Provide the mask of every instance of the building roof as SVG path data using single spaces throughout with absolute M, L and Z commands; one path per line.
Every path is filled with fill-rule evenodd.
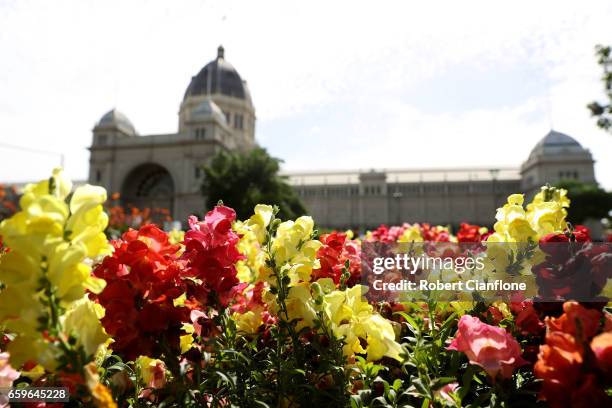
M 184 99 L 190 96 L 219 94 L 242 99 L 250 100 L 250 95 L 245 82 L 241 78 L 237 71 L 230 63 L 225 60 L 223 47 L 219 45 L 216 59 L 208 63 L 196 76 L 192 77 L 191 81 L 184 95 Z
M 540 140 L 532 150 L 530 154 L 530 158 L 541 155 L 550 156 L 565 153 L 581 153 L 586 150 L 575 139 L 568 135 L 554 130 L 551 130 Z
M 198 105 L 191 113 L 190 119 L 193 121 L 198 121 L 210 119 L 214 119 L 218 121 L 223 124 L 227 124 L 225 116 L 221 108 L 210 99 L 206 98 L 203 102 Z
M 132 135 L 136 135 L 136 131 L 131 121 L 123 114 L 114 108 L 103 115 L 96 125 L 96 127 L 114 127 L 118 128 L 125 133 Z
M 375 171 L 386 174 L 386 183 L 406 183 L 439 182 L 491 181 L 496 180 L 502 181 L 515 180 L 520 180 L 519 168 L 464 168 L 398 169 L 383 169 Z M 360 176 L 371 174 L 373 170 L 347 170 L 343 171 L 289 172 L 280 172 L 287 177 L 290 184 L 296 186 L 360 184 Z

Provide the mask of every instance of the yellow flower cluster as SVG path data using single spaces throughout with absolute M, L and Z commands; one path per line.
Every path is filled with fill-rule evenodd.
M 543 255 L 536 245 L 540 238 L 551 233 L 561 233 L 567 229 L 566 215 L 570 203 L 566 190 L 543 186 L 541 191 L 534 197 L 531 203 L 524 208 L 524 196 L 520 194 L 513 194 L 509 196 L 506 204 L 497 210 L 494 232 L 487 240 L 486 270 L 498 273 L 512 272 L 511 275 L 530 275 L 530 266 L 543 260 Z M 531 260 L 525 264 L 524 260 Z
M 236 322 L 236 327 L 239 332 L 253 335 L 257 333 L 258 328 L 260 327 L 263 322 L 263 315 L 264 309 L 261 305 L 243 313 L 232 313 L 232 319 Z
M 331 329 L 334 336 L 344 342 L 343 350 L 346 357 L 350 359 L 357 354 L 367 354 L 367 361 L 375 361 L 384 357 L 388 357 L 400 360 L 401 347 L 395 340 L 396 334 L 391 323 L 376 312 L 373 308 L 364 298 L 365 288 L 359 285 L 343 290 L 336 290 L 332 279 L 325 278 L 311 284 L 303 282 L 291 287 L 286 301 L 289 320 L 297 320 L 296 328 L 298 331 L 306 327 L 312 328 L 316 326 L 316 320 L 322 317 Z
M 271 206 L 259 205 L 255 209 L 255 214 L 245 223 L 238 223 L 233 227 L 243 236 L 240 248 L 242 253 L 248 257 L 245 263 L 253 270 L 257 270 L 260 279 L 266 282 L 272 287 L 277 287 L 276 275 L 270 266 L 266 265 L 266 258 L 254 258 L 253 253 L 264 253 L 266 257 L 272 258 L 274 266 L 281 277 L 288 277 L 288 292 L 285 302 L 287 316 L 279 316 L 290 321 L 297 321 L 296 330 L 315 327 L 318 319 L 325 319 L 334 336 L 344 341 L 344 354 L 348 357 L 352 357 L 356 354 L 366 354 L 368 360 L 373 361 L 385 356 L 400 360 L 401 347 L 395 340 L 395 334 L 392 324 L 377 313 L 373 309 L 362 296 L 363 286 L 357 286 L 344 290 L 338 290 L 331 279 L 320 279 L 314 283 L 310 282 L 313 268 L 318 268 L 317 251 L 323 245 L 320 241 L 313 239 L 314 223 L 311 217 L 304 216 L 292 221 L 287 221 L 280 223 L 269 243 L 269 253 L 260 250 L 260 246 L 266 242 L 266 231 L 273 217 L 273 210 Z M 253 332 L 261 323 L 261 311 L 253 311 L 252 313 L 234 314 L 234 318 L 242 331 Z M 269 292 L 265 296 L 270 310 L 277 315 L 281 312 L 276 296 Z
M 266 241 L 266 233 L 273 216 L 273 206 L 260 204 L 255 207 L 253 215 L 245 222 L 236 222 L 233 229 L 243 236 L 238 246 L 241 253 L 248 259 L 239 263 L 238 267 L 240 280 L 249 282 L 260 281 L 268 282 L 272 286 L 276 286 L 273 276 L 273 271 L 265 264 L 269 256 L 273 257 L 274 264 L 281 272 L 283 276 L 287 276 L 291 279 L 290 286 L 295 286 L 301 281 L 308 282 L 313 269 L 319 266 L 316 257 L 317 250 L 323 245 L 317 240 L 312 239 L 314 231 L 314 220 L 308 216 L 303 216 L 293 221 L 286 221 L 279 224 L 273 237 L 269 237 L 270 241 L 271 254 L 267 254 L 260 248 Z
M 279 225 L 272 243 L 272 251 L 275 263 L 283 271 L 283 275 L 289 276 L 291 280 L 290 286 L 296 285 L 300 282 L 306 282 L 310 281 L 312 270 L 319 267 L 319 263 L 316 257 L 317 251 L 322 245 L 320 241 L 312 239 L 314 226 L 314 222 L 312 218 L 308 216 L 303 216 L 293 221 L 285 221 Z
M 356 354 L 366 354 L 369 361 L 375 361 L 387 356 L 401 361 L 402 348 L 395 340 L 396 335 L 391 323 L 373 310 L 373 306 L 363 299 L 364 289 L 360 284 L 343 291 L 334 291 L 324 296 L 324 307 L 326 318 L 330 321 L 333 333 L 339 338 L 343 338 L 345 345 L 343 349 L 345 355 L 350 358 Z
M 542 191 L 538 193 L 527 207 L 523 209 L 524 198 L 523 194 L 513 194 L 509 196 L 506 204 L 497 210 L 496 217 L 497 221 L 494 226 L 495 232 L 488 238 L 488 242 L 525 242 L 532 241 L 536 242 L 543 236 L 550 233 L 562 233 L 567 227 L 566 216 L 569 203 L 566 190 L 547 187 L 542 187 Z
M 236 266 L 238 279 L 242 282 L 249 283 L 256 282 L 259 278 L 259 271 L 265 264 L 265 254 L 261 249 L 261 245 L 254 230 L 249 226 L 247 222 L 237 221 L 233 224 L 233 228 L 241 237 L 237 245 L 239 252 L 244 255 L 246 259 L 237 261 Z
M 291 321 L 295 320 L 297 323 L 296 328 L 298 331 L 306 327 L 314 327 L 318 317 L 317 314 L 319 307 L 316 303 L 311 290 L 311 284 L 308 282 L 300 282 L 300 283 L 291 287 L 285 302 L 287 306 L 288 318 L 287 320 Z M 277 315 L 279 312 L 278 307 L 273 301 L 269 301 L 269 306 Z
M 233 226 L 234 231 L 239 234 L 241 238 L 237 246 L 239 250 L 247 259 L 238 261 L 236 265 L 238 278 L 241 282 L 252 283 L 261 280 L 260 273 L 265 266 L 266 254 L 262 250 L 262 246 L 266 238 L 266 232 L 273 216 L 273 206 L 260 204 L 254 208 L 254 214 L 246 221 L 236 221 Z
M 86 296 L 72 303 L 60 320 L 63 330 L 66 334 L 75 336 L 77 346 L 82 346 L 87 355 L 94 355 L 100 345 L 106 342 L 108 337 L 100 324 L 95 323 L 104 316 L 104 309 L 100 304 L 92 302 Z
M 106 199 L 106 192 L 103 188 L 87 185 L 77 188 L 71 195 L 72 183 L 64 178 L 61 169 L 56 169 L 48 180 L 26 186 L 20 201 L 21 210 L 0 224 L 0 234 L 10 250 L 0 258 L 0 281 L 6 286 L 0 294 L 0 318 L 7 330 L 16 334 L 16 338 L 8 345 L 12 363 L 17 366 L 28 360 L 35 360 L 50 370 L 56 365 L 57 350 L 39 331 L 52 325 L 67 337 L 70 333 L 60 328 L 63 321 L 68 329 L 80 332 L 87 325 L 95 329 L 81 339 L 86 350 L 91 351 L 100 339 L 100 328 L 97 316 L 86 303 L 73 303 L 83 298 L 85 289 L 97 292 L 103 288 L 103 281 L 91 276 L 91 260 L 112 251 L 103 232 L 109 220 L 101 205 Z M 70 312 L 60 321 L 60 315 L 65 309 Z
M 527 219 L 539 238 L 551 233 L 562 233 L 567 227 L 566 216 L 567 218 L 567 208 L 571 205 L 566 190 L 548 187 L 542 187 L 541 191 L 535 196 L 531 203 L 527 205 Z
M 265 282 L 271 287 L 277 288 L 279 276 L 288 280 L 286 285 L 289 289 L 285 302 L 289 319 L 300 319 L 299 328 L 312 325 L 316 316 L 316 311 L 311 303 L 310 284 L 312 270 L 320 266 L 316 256 L 318 250 L 322 245 L 320 241 L 313 239 L 314 229 L 314 220 L 308 216 L 302 216 L 293 221 L 280 222 L 273 237 L 269 237 L 269 251 L 261 251 L 264 257 L 255 259 L 249 263 L 259 268 L 258 279 Z M 255 214 L 249 220 L 247 224 L 252 230 L 258 242 L 263 244 L 266 239 L 265 233 L 273 217 L 273 207 L 258 204 L 255 208 Z M 261 312 L 238 319 L 241 325 L 250 328 L 254 327 L 255 321 L 261 317 Z M 276 314 L 280 313 L 279 305 L 276 301 L 276 296 L 269 292 L 264 295 L 270 309 Z M 276 270 L 276 274 L 270 264 L 265 260 L 271 260 Z

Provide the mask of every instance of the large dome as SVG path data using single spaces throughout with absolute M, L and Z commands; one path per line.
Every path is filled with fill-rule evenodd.
M 532 150 L 530 156 L 531 157 L 542 155 L 551 156 L 566 153 L 579 153 L 586 150 L 575 139 L 568 135 L 557 131 L 551 130 L 548 134 L 541 139 Z
M 190 96 L 220 94 L 242 99 L 250 99 L 248 90 L 245 83 L 232 65 L 224 59 L 224 48 L 220 45 L 218 48 L 217 58 L 206 65 L 197 75 L 193 77 L 185 93 L 184 99 Z

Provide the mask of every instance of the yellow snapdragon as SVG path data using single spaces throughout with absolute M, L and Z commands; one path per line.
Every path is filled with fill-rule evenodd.
M 524 209 L 524 198 L 523 194 L 513 194 L 509 196 L 506 204 L 497 210 L 496 219 L 497 221 L 494 226 L 494 233 L 488 238 L 488 242 L 525 242 L 532 241 L 537 242 L 542 236 L 552 233 L 561 233 L 567 228 L 566 215 L 570 203 L 566 190 L 547 187 L 542 187 L 542 189 Z
M 109 337 L 98 322 L 104 315 L 104 308 L 99 304 L 95 303 L 85 296 L 81 299 L 71 304 L 69 308 L 61 318 L 62 326 L 66 334 L 74 335 L 77 345 L 82 346 L 87 355 L 93 355 L 97 351 L 99 346 L 107 341 Z
M 319 268 L 319 262 L 316 257 L 317 251 L 322 245 L 320 241 L 312 239 L 314 224 L 313 218 L 307 216 L 303 216 L 293 221 L 286 221 L 280 224 L 272 241 L 272 251 L 275 263 L 291 279 L 290 286 L 297 285 L 300 281 L 309 282 L 313 269 Z
M 324 307 L 326 318 L 330 321 L 332 330 L 335 336 L 344 339 L 345 345 L 343 349 L 345 355 L 350 358 L 356 354 L 367 354 L 367 361 L 376 361 L 386 356 L 401 361 L 402 348 L 395 340 L 395 332 L 391 323 L 373 310 L 373 306 L 363 299 L 363 288 L 360 284 L 343 291 L 334 291 L 324 296 Z
M 566 215 L 570 203 L 566 190 L 549 187 L 542 187 L 541 191 L 534 197 L 531 203 L 524 208 L 524 196 L 520 194 L 513 194 L 509 196 L 506 204 L 497 210 L 494 232 L 487 240 L 487 251 L 486 264 L 489 269 L 498 272 L 505 272 L 513 268 L 512 275 L 531 275 L 531 265 L 538 263 L 542 260 L 544 256 L 537 246 L 537 242 L 544 236 L 551 233 L 562 233 L 567 227 Z
M 567 224 L 566 220 L 567 212 L 566 208 L 571 204 L 566 190 L 547 187 L 542 187 L 541 191 L 535 196 L 531 203 L 527 205 L 527 219 L 539 237 L 552 233 L 561 233 L 567 228 Z
M 526 242 L 537 239 L 537 233 L 531 226 L 527 217 L 527 213 L 523 207 L 524 197 L 522 194 L 513 194 L 508 197 L 506 204 L 497 210 L 496 218 L 497 222 L 494 225 L 494 233 L 488 239 L 489 242 Z
M 356 354 L 365 354 L 370 361 L 378 360 L 386 356 L 400 360 L 401 347 L 395 340 L 395 332 L 391 323 L 373 310 L 373 308 L 362 296 L 363 286 L 356 286 L 343 290 L 336 290 L 336 286 L 332 280 L 328 278 L 311 283 L 312 270 L 319 267 L 317 252 L 322 245 L 320 241 L 313 239 L 314 223 L 311 217 L 303 216 L 293 221 L 280 222 L 273 237 L 266 237 L 266 231 L 273 217 L 272 206 L 256 206 L 255 215 L 245 223 L 235 225 L 235 229 L 241 233 L 247 244 L 242 252 L 248 254 L 254 241 L 267 247 L 263 252 L 266 258 L 256 261 L 260 266 L 258 279 L 267 283 L 272 288 L 264 294 L 264 299 L 272 313 L 285 320 L 295 322 L 295 330 L 299 332 L 305 328 L 314 328 L 318 326 L 317 321 L 323 319 L 324 325 L 331 330 L 331 335 L 343 340 L 344 344 L 343 350 L 346 357 L 352 357 Z M 233 318 L 241 331 L 254 332 L 261 323 L 261 317 L 255 309 L 252 313 L 234 314 Z M 283 282 L 283 288 L 277 288 L 278 280 Z M 277 294 L 281 289 L 286 291 L 284 295 Z M 254 234 L 245 239 L 249 233 Z M 249 259 L 248 263 L 255 263 Z
M 262 249 L 262 245 L 266 238 L 266 232 L 272 218 L 274 210 L 271 205 L 258 204 L 254 210 L 254 214 L 246 221 L 236 221 L 232 227 L 241 237 L 237 246 L 240 253 L 244 255 L 246 259 L 238 261 L 236 265 L 238 278 L 242 282 L 251 283 L 264 279 L 259 275 L 265 265 L 266 255 Z
M 87 185 L 77 188 L 71 196 L 72 183 L 64 177 L 61 169 L 56 169 L 48 180 L 26 186 L 20 201 L 21 210 L 0 224 L 0 234 L 10 251 L 0 258 L 0 280 L 6 287 L 0 294 L 0 319 L 8 330 L 17 336 L 8 346 L 12 362 L 16 367 L 28 360 L 35 360 L 49 370 L 55 367 L 59 350 L 41 334 L 41 330 L 53 329 L 56 335 L 68 336 L 71 326 L 78 327 L 76 331 L 81 332 L 85 324 L 98 335 L 101 328 L 98 319 L 81 303 L 86 289 L 97 293 L 103 289 L 104 282 L 91 275 L 91 261 L 112 251 L 104 233 L 108 220 L 102 206 L 107 197 L 104 188 Z M 103 337 L 95 335 L 81 345 L 90 352 L 94 350 L 95 342 Z M 63 320 L 59 318 L 64 311 L 69 311 Z M 79 318 L 69 318 L 71 312 Z M 80 320 L 76 326 L 75 319 Z
M 259 271 L 265 264 L 265 255 L 261 248 L 261 244 L 257 237 L 256 233 L 246 222 L 236 221 L 232 227 L 241 237 L 237 245 L 239 252 L 245 256 L 245 259 L 239 260 L 236 265 L 238 279 L 242 282 L 249 283 L 256 282 L 259 278 Z

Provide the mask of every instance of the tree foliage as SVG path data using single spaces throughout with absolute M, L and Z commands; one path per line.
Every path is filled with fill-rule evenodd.
M 207 207 L 212 208 L 219 200 L 235 209 L 239 219 L 246 219 L 252 214 L 254 206 L 261 203 L 275 205 L 280 208 L 279 216 L 285 219 L 292 219 L 306 213 L 304 206 L 293 189 L 279 173 L 281 160 L 270 156 L 266 150 L 258 147 L 246 153 L 232 153 L 222 152 L 217 154 L 208 166 L 204 167 L 205 178 L 202 185 L 202 192 L 207 199 Z
M 595 183 L 585 183 L 574 180 L 560 181 L 556 186 L 568 190 L 568 196 L 571 201 L 571 210 L 568 215 L 568 220 L 575 224 L 583 223 L 588 218 L 600 219 L 608 217 L 610 209 L 612 211 L 612 193 L 604 190 Z
M 608 100 L 607 103 L 601 103 L 594 101 L 587 106 L 593 116 L 597 118 L 597 125 L 601 128 L 612 133 L 612 61 L 611 46 L 596 45 L 596 53 L 598 64 L 602 66 L 603 70 L 602 80 L 604 84 L 605 92 Z

